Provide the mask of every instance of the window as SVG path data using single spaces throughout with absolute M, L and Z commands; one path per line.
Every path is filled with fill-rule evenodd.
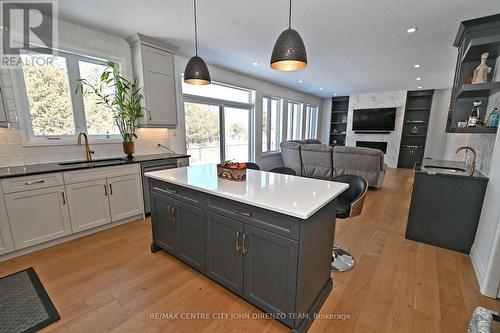
M 306 108 L 306 115 L 305 122 L 306 120 L 305 131 L 305 139 L 317 139 L 318 114 L 318 107 L 313 105 L 307 105 Z
M 99 77 L 105 66 L 106 61 L 58 51 L 58 56 L 25 51 L 21 54 L 22 64 L 22 72 L 26 94 L 28 109 L 26 113 L 27 134 L 29 142 L 44 142 L 65 140 L 74 142 L 77 132 L 84 131 L 91 135 L 101 135 L 102 137 L 120 134 L 114 122 L 112 111 L 101 105 L 96 104 L 97 100 L 94 95 L 85 95 L 75 93 L 78 79 L 84 78 L 94 83 L 98 82 Z
M 279 144 L 281 140 L 281 132 L 282 104 L 282 99 L 274 97 L 264 97 L 262 107 L 262 153 L 278 151 L 279 149 Z
M 287 138 L 289 140 L 301 140 L 303 137 L 303 104 L 298 102 L 290 101 L 288 104 L 288 115 Z
M 205 86 L 195 86 L 182 83 L 184 101 L 187 153 L 191 155 L 190 163 L 219 163 L 224 160 L 250 161 L 252 157 L 252 131 L 253 103 L 254 93 L 253 91 L 212 82 L 212 84 Z

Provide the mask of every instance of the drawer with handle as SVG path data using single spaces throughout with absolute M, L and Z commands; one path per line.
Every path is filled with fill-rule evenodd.
M 11 193 L 30 190 L 62 185 L 64 184 L 63 180 L 63 176 L 60 172 L 58 173 L 52 173 L 21 177 L 8 178 L 1 181 L 1 186 L 4 193 Z
M 251 206 L 231 200 L 228 200 L 220 197 L 209 195 L 207 203 L 207 208 L 213 212 L 235 219 L 260 228 L 291 239 L 298 240 L 299 238 L 299 221 L 292 217 L 284 216 L 284 215 L 256 207 Z
M 180 186 L 169 183 L 152 180 L 150 184 L 150 190 L 160 194 L 165 195 L 178 200 L 185 202 L 189 204 L 193 204 L 199 206 L 205 206 L 204 201 L 205 201 L 202 193 Z

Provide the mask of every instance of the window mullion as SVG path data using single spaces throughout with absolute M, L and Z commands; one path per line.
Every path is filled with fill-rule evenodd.
M 81 131 L 87 131 L 85 112 L 83 99 L 83 95 L 79 91 L 77 94 L 78 83 L 77 81 L 80 77 L 79 67 L 78 64 L 78 60 L 76 56 L 71 55 L 67 57 L 68 75 L 69 84 L 70 88 L 72 105 L 73 109 L 73 114 L 75 122 L 75 128 L 77 133 Z
M 272 110 L 271 108 L 272 104 L 272 98 L 268 98 L 267 103 L 267 109 L 268 111 L 266 117 L 267 115 L 267 121 L 266 125 L 267 139 L 266 146 L 267 144 L 267 152 L 271 151 L 271 137 L 272 139 L 271 132 Z
M 225 119 L 224 115 L 225 109 L 224 111 L 224 106 L 219 106 L 219 115 L 220 141 L 220 148 L 221 162 L 225 161 L 226 160 L 225 153 Z

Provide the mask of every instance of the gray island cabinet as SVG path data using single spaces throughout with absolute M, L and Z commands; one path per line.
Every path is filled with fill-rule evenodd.
M 146 173 L 150 183 L 153 233 L 152 251 L 164 250 L 288 326 L 295 332 L 305 332 L 333 287 L 330 275 L 331 257 L 335 226 L 335 198 L 348 187 L 344 184 L 253 170 L 248 170 L 246 182 L 237 183 L 217 178 L 215 165 L 203 165 Z

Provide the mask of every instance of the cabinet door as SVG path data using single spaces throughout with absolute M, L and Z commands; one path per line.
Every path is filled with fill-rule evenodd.
M 145 102 L 145 123 L 149 126 L 177 126 L 176 97 L 174 78 L 174 71 L 173 54 L 146 46 L 142 46 L 144 84 Z
M 204 237 L 204 227 L 203 210 L 188 204 L 175 200 L 174 203 L 174 213 L 175 217 L 174 222 L 177 226 L 178 238 L 178 249 L 177 254 L 179 258 L 194 268 L 202 272 L 205 272 L 205 260 Z
M 73 232 L 77 232 L 85 230 L 109 223 L 111 222 L 110 210 L 108 196 L 109 195 L 106 180 L 98 180 L 66 185 L 66 190 L 68 197 L 68 202 Z
M 244 229 L 245 239 L 243 253 L 244 251 L 244 298 L 248 301 L 266 312 L 273 313 L 290 313 L 294 312 L 295 306 L 295 298 L 298 252 L 298 246 L 297 242 L 245 224 Z M 287 318 L 283 321 L 290 325 L 294 324 L 292 318 Z
M 6 253 L 10 252 L 14 250 L 14 246 L 9 222 L 6 210 L 3 196 L 2 196 L 0 192 L 0 255 Z
M 124 176 L 107 179 L 109 190 L 109 199 L 111 211 L 111 219 L 113 222 L 125 219 L 126 218 L 143 214 L 142 193 L 140 175 L 131 175 L 127 176 Z
M 151 214 L 153 238 L 154 244 L 171 253 L 171 254 L 175 254 L 177 250 L 177 246 L 176 242 L 177 240 L 176 225 L 171 217 L 171 210 L 173 206 L 173 200 L 157 193 L 151 192 L 150 196 L 151 202 Z
M 206 275 L 226 288 L 235 293 L 241 296 L 243 295 L 243 256 L 240 247 L 243 235 L 243 224 L 235 220 L 205 211 L 206 224 L 205 222 L 206 234 L 205 246 L 206 258 Z
M 64 186 L 58 186 L 54 187 L 7 194 L 5 197 L 7 210 L 11 226 L 15 247 L 19 249 L 38 244 L 64 236 L 68 235 L 72 233 Z

